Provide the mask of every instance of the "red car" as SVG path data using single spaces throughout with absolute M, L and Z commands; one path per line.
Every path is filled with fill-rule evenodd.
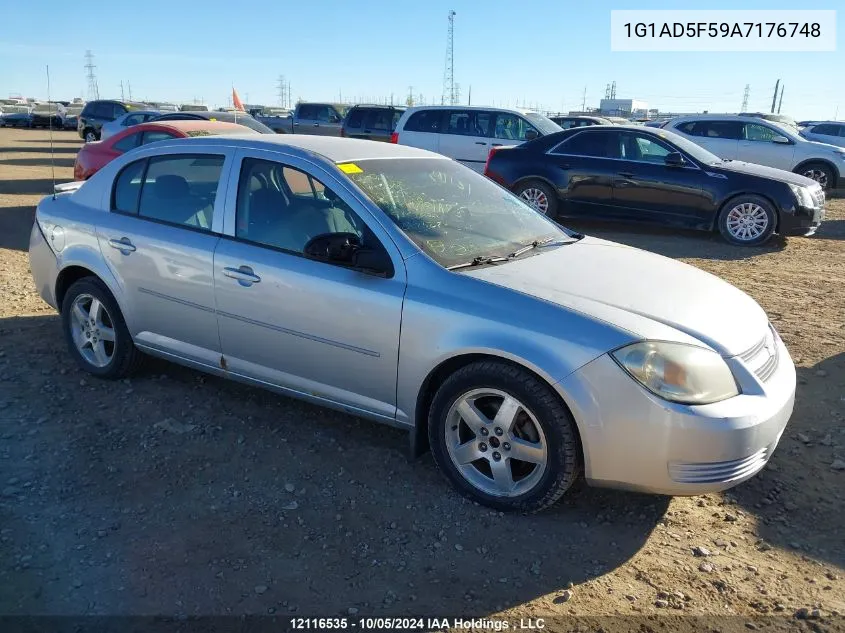
M 74 180 L 86 180 L 113 159 L 138 146 L 167 139 L 206 135 L 239 134 L 256 134 L 257 132 L 245 126 L 228 122 L 204 120 L 175 120 L 159 122 L 148 122 L 132 126 L 110 137 L 106 140 L 86 143 L 77 154 L 74 166 Z

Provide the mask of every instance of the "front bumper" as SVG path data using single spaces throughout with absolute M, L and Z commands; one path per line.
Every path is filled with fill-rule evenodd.
M 814 234 L 818 229 L 825 217 L 825 211 L 824 206 L 817 208 L 798 207 L 796 214 L 786 213 L 782 213 L 779 222 L 778 233 L 785 236 L 809 236 Z
M 644 389 L 607 355 L 599 357 L 557 384 L 577 422 L 583 445 L 586 480 L 593 485 L 672 495 L 696 495 L 730 488 L 753 476 L 765 465 L 775 449 L 793 410 L 796 382 L 795 368 L 787 350 L 778 337 L 774 339 L 777 352 L 776 366 L 768 361 L 758 370 L 766 379 L 759 378 L 740 357 L 726 359 L 741 386 L 742 394 L 724 401 L 706 405 L 680 405 L 663 400 Z

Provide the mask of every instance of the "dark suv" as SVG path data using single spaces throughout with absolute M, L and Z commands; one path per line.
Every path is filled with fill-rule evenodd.
M 149 105 L 144 103 L 115 100 L 94 100 L 87 103 L 78 117 L 77 128 L 80 137 L 87 142 L 95 141 L 100 139 L 101 128 L 104 123 L 112 121 L 133 109 L 151 109 Z
M 373 105 L 356 105 L 349 109 L 342 123 L 341 136 L 346 137 L 389 142 L 396 124 L 406 108 L 401 106 Z

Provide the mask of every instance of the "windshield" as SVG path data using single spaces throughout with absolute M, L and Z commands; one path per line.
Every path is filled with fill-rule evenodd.
M 82 111 L 84 106 L 69 106 L 67 109 L 67 114 L 71 116 L 78 116 L 81 112 Z
M 21 113 L 30 113 L 30 108 L 23 106 L 17 105 L 13 105 L 5 106 L 4 104 L 3 109 L 4 113 L 8 114 Z
M 57 112 L 59 110 L 59 106 L 56 104 L 37 104 L 33 110 L 34 112 L 45 113 Z
M 550 119 L 538 113 L 529 112 L 524 115 L 526 119 L 538 128 L 542 135 L 547 135 L 561 131 L 563 129 L 557 124 Z
M 420 248 L 440 265 L 447 267 L 469 262 L 478 257 L 503 257 L 536 240 L 572 240 L 574 235 L 551 221 L 487 178 L 452 160 L 432 158 L 411 158 L 398 160 L 371 159 L 342 164 L 340 168 Z
M 679 135 L 664 129 L 653 130 L 661 137 L 674 144 L 685 153 L 699 162 L 712 165 L 723 162 L 723 160 L 695 143 Z

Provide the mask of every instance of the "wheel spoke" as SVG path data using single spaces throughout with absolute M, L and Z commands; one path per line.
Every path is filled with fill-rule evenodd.
M 80 351 L 84 349 L 89 342 L 85 337 L 81 329 L 74 328 L 72 332 L 73 340 L 77 347 Z
M 502 459 L 498 461 L 491 461 L 490 465 L 495 485 L 500 491 L 506 493 L 511 491 L 514 486 L 514 482 L 509 462 L 507 459 Z
M 522 461 L 537 464 L 545 463 L 545 451 L 541 445 L 533 443 L 517 438 L 510 439 L 511 449 L 509 455 L 512 459 L 516 459 Z
M 99 324 L 100 322 L 101 309 L 102 307 L 100 302 L 96 298 L 92 298 L 91 303 L 89 309 L 89 318 L 93 320 L 95 323 Z
M 110 359 L 106 352 L 104 344 L 101 340 L 96 343 L 92 344 L 93 353 L 97 363 L 101 366 L 107 365 Z
M 460 464 L 468 464 L 482 458 L 484 456 L 480 451 L 478 447 L 478 443 L 475 439 L 467 442 L 455 448 L 454 454 L 455 461 Z
M 473 432 L 478 432 L 482 427 L 486 425 L 487 421 L 481 413 L 473 404 L 466 400 L 463 400 L 458 406 L 458 412 L 461 418 Z
M 498 426 L 502 426 L 504 431 L 510 431 L 517 416 L 521 408 L 519 402 L 513 398 L 507 397 L 502 402 L 495 416 L 494 423 Z
M 72 315 L 75 320 L 80 327 L 87 321 L 88 317 L 86 313 L 82 308 L 78 302 L 74 302 L 72 309 Z
M 113 329 L 102 324 L 99 328 L 99 336 L 102 341 L 115 342 L 115 334 Z

